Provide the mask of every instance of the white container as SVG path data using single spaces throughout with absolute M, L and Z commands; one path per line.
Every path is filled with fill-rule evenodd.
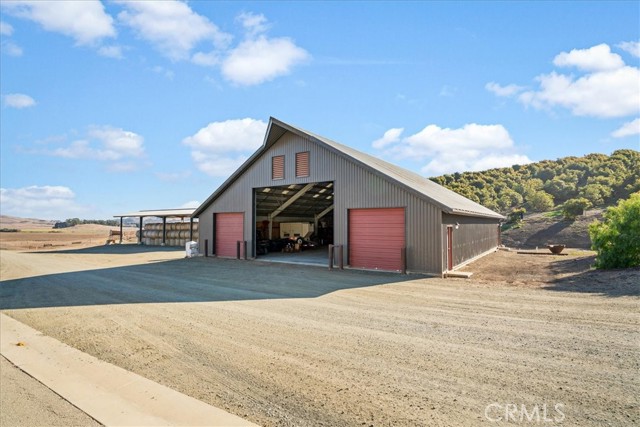
M 185 243 L 186 257 L 188 258 L 198 256 L 198 242 L 193 241 L 189 241 Z

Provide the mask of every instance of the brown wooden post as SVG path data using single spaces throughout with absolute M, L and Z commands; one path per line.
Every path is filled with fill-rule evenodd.
M 208 257 L 209 252 L 208 249 L 208 239 L 205 239 L 204 244 L 205 257 Z
M 247 241 L 243 241 L 243 249 L 244 253 L 243 258 L 245 260 L 247 260 Z
M 338 248 L 338 265 L 340 270 L 344 270 L 343 248 L 343 245 L 339 245 Z
M 241 241 L 237 241 L 237 259 L 240 259 L 240 253 Z

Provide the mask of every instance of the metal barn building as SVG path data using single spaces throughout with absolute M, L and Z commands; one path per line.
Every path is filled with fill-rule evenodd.
M 271 239 L 285 222 L 313 223 L 316 236 L 325 242 L 343 246 L 342 262 L 352 268 L 442 274 L 494 250 L 499 244 L 499 223 L 502 216 L 413 172 L 275 119 L 271 117 L 263 145 L 206 200 L 192 215 L 199 218 L 199 243 L 201 252 L 209 256 L 255 258 L 258 252 L 257 237 Z

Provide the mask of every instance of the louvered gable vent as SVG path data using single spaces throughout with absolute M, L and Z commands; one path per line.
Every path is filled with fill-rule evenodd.
M 284 179 L 284 160 L 285 156 L 283 155 L 279 155 L 281 156 L 276 156 L 272 157 L 272 179 L 275 180 Z
M 310 167 L 309 162 L 310 158 L 310 154 L 307 150 L 307 152 L 302 152 L 296 153 L 296 178 L 306 177 L 310 177 Z

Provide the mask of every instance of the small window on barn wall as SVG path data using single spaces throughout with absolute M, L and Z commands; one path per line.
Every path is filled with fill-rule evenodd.
M 275 180 L 284 179 L 284 162 L 285 156 L 283 155 L 279 155 L 281 156 L 276 156 L 272 157 L 272 179 Z
M 307 152 L 302 152 L 296 153 L 296 177 L 300 178 L 303 177 L 310 177 L 310 166 L 309 164 L 310 154 L 307 150 Z

